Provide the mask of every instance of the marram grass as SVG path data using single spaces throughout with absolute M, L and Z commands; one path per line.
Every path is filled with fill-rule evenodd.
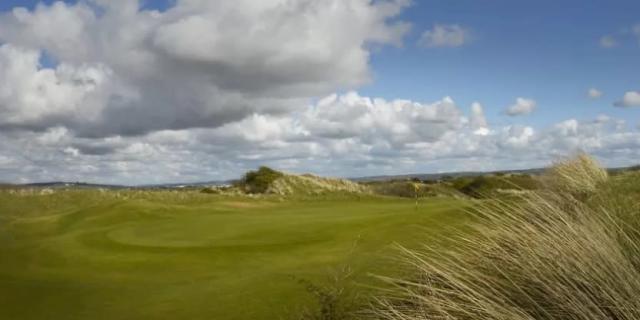
M 307 174 L 301 175 L 286 174 L 273 181 L 266 191 L 267 194 L 286 195 L 316 195 L 326 193 L 361 194 L 367 194 L 371 192 L 367 186 L 344 179 L 328 178 Z
M 403 250 L 414 276 L 406 279 L 384 279 L 394 286 L 381 298 L 375 312 L 377 318 L 394 320 L 447 319 L 473 320 L 494 319 L 514 320 L 525 319 L 573 319 L 577 320 L 616 319 L 640 319 L 640 271 L 637 261 L 640 254 L 636 231 L 626 219 L 637 216 L 632 211 L 621 215 L 619 199 L 609 208 L 607 201 L 595 195 L 607 179 L 606 173 L 585 155 L 559 163 L 547 172 L 547 178 L 554 182 L 552 190 L 529 193 L 508 201 L 479 202 L 474 211 L 480 221 L 471 237 L 459 238 L 451 251 L 443 252 L 427 249 L 419 251 Z
M 574 157 L 562 160 L 557 162 L 549 169 L 545 179 L 548 184 L 547 186 L 551 189 L 577 196 L 586 195 L 596 192 L 599 185 L 607 181 L 608 177 L 607 171 L 593 158 L 583 153 Z

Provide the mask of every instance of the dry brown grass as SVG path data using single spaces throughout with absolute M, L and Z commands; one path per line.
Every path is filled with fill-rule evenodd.
M 583 153 L 581 153 L 574 157 L 565 159 L 557 162 L 550 168 L 545 176 L 549 188 L 563 192 L 569 193 L 575 196 L 581 196 L 596 192 L 599 185 L 607 181 L 608 177 L 607 171 L 593 158 Z
M 270 194 L 285 195 L 313 195 L 336 192 L 359 194 L 365 194 L 370 193 L 369 187 L 345 179 L 329 178 L 321 177 L 309 174 L 300 175 L 286 174 L 274 181 L 268 188 L 266 193 Z
M 611 319 L 640 319 L 640 273 L 638 263 L 640 248 L 636 231 L 625 221 L 630 215 L 620 215 L 618 202 L 610 208 L 606 200 L 590 201 L 589 197 L 576 200 L 575 194 L 595 193 L 607 177 L 594 161 L 583 155 L 558 164 L 547 173 L 561 191 L 557 189 L 526 194 L 514 200 L 481 202 L 472 212 L 478 215 L 480 221 L 471 237 L 458 239 L 448 253 L 429 248 L 420 252 L 403 250 L 414 276 L 408 279 L 383 279 L 394 286 L 382 299 L 376 312 L 378 318 L 398 320 L 433 319 L 510 319 L 578 319 L 582 320 Z

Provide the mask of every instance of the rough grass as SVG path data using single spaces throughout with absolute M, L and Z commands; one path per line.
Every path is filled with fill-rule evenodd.
M 269 194 L 303 196 L 337 193 L 366 194 L 372 193 L 367 186 L 344 179 L 329 178 L 321 177 L 309 174 L 299 175 L 286 174 L 273 181 L 265 192 Z
M 435 249 L 403 250 L 413 275 L 402 279 L 384 278 L 396 288 L 387 292 L 381 300 L 375 316 L 382 319 L 516 319 L 581 319 L 588 320 L 611 319 L 640 319 L 640 279 L 638 223 L 637 199 L 625 184 L 638 184 L 637 177 L 631 176 L 608 182 L 606 173 L 584 154 L 575 158 L 558 163 L 546 173 L 551 189 L 522 195 L 516 200 L 478 202 L 474 212 L 480 220 L 472 237 L 456 239 L 452 250 L 444 252 Z
M 585 196 L 594 193 L 598 190 L 598 186 L 607 181 L 608 175 L 606 169 L 602 168 L 598 162 L 593 158 L 585 154 L 578 154 L 577 156 L 559 161 L 549 168 L 546 176 L 547 188 L 566 193 L 578 197 Z

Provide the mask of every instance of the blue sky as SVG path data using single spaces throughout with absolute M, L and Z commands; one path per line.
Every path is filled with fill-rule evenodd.
M 5 94 L 0 96 L 0 181 L 33 181 L 64 180 L 119 183 L 150 183 L 211 180 L 237 177 L 244 171 L 263 164 L 290 171 L 345 176 L 541 167 L 560 157 L 583 149 L 610 166 L 638 164 L 640 146 L 640 1 L 611 1 L 415 0 L 407 7 L 402 0 L 303 0 L 225 1 L 145 0 L 138 2 L 141 10 L 130 9 L 135 0 L 69 2 L 4 0 L 0 2 L 0 78 Z M 21 6 L 29 10 L 14 15 L 10 9 Z M 626 107 L 613 106 L 625 97 Z M 598 90 L 589 98 L 590 89 Z
M 506 121 L 499 115 L 505 107 L 513 103 L 516 96 L 530 97 L 538 101 L 538 112 L 529 116 L 528 122 L 541 125 L 572 117 L 592 118 L 601 113 L 640 120 L 640 110 L 621 110 L 612 107 L 612 103 L 627 91 L 640 89 L 640 42 L 622 31 L 639 22 L 640 1 L 510 1 L 506 0 L 472 1 L 415 1 L 413 8 L 403 13 L 402 18 L 412 22 L 413 28 L 404 48 L 386 48 L 373 56 L 372 64 L 376 74 L 376 81 L 362 90 L 365 94 L 392 97 L 410 97 L 415 100 L 430 101 L 449 95 L 465 106 L 476 100 L 482 102 L 493 121 Z M 423 30 L 431 28 L 436 23 L 465 25 L 472 33 L 472 42 L 461 47 L 427 49 L 415 47 L 415 43 Z M 599 46 L 599 38 L 606 34 L 620 35 L 621 41 L 618 47 L 609 49 Z M 606 93 L 602 99 L 592 101 L 586 98 L 586 91 L 593 86 Z

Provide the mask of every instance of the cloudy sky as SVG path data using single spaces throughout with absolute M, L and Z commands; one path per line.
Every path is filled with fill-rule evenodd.
M 529 168 L 543 166 L 564 155 L 583 150 L 593 154 L 608 166 L 640 164 L 640 1 L 583 0 L 491 1 L 463 0 L 212 0 L 129 0 L 35 1 L 1 0 L 0 5 L 0 182 L 28 182 L 57 180 L 128 184 L 204 181 L 233 178 L 262 164 L 288 171 L 347 177 L 406 173 Z

